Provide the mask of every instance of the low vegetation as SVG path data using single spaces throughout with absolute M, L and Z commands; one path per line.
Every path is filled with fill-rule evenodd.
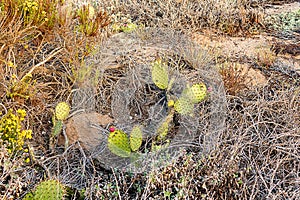
M 224 0 L 168 0 L 149 1 L 143 0 L 115 1 L 25 0 L 0 0 L 0 199 L 297 199 L 300 195 L 299 184 L 300 174 L 300 76 L 298 71 L 285 64 L 279 54 L 287 54 L 299 67 L 299 42 L 282 43 L 281 36 L 288 36 L 295 40 L 299 37 L 299 11 L 265 16 L 266 5 L 271 6 L 279 1 Z M 102 134 L 107 135 L 108 148 L 118 160 L 110 168 L 98 159 L 79 142 L 69 144 L 66 122 L 82 111 L 94 111 L 113 118 L 120 115 L 114 127 L 98 127 Z M 198 46 L 190 37 L 193 33 L 212 34 L 222 37 L 254 37 L 260 34 L 271 35 L 274 39 L 272 47 L 257 54 L 256 58 L 242 59 L 243 55 L 224 56 L 220 50 Z M 125 167 L 138 159 L 137 154 L 151 155 L 173 145 L 172 141 L 184 130 L 191 137 L 187 140 L 192 145 L 163 156 L 176 156 L 167 163 L 151 168 L 138 173 Z M 249 77 L 250 68 L 260 72 L 267 79 L 263 85 L 255 85 Z M 170 67 L 155 66 L 152 71 L 142 71 L 145 65 L 162 62 Z M 164 110 L 164 118 L 150 117 L 151 112 L 158 113 Z M 172 44 L 159 46 L 155 49 L 155 45 L 170 41 L 173 37 Z M 171 51 L 154 53 L 150 51 L 164 48 Z M 131 96 L 122 95 L 122 90 L 133 91 Z M 145 132 L 152 132 L 152 138 L 145 138 Z M 145 81 L 147 87 L 140 87 L 141 80 Z M 135 119 L 141 126 L 132 127 Z M 245 62 L 250 66 L 246 70 L 242 67 Z M 104 65 L 113 57 L 112 65 Z M 280 1 L 282 5 L 295 1 Z M 156 128 L 147 129 L 149 124 Z M 122 123 L 123 118 L 129 124 Z M 128 97 L 127 102 L 121 100 Z M 148 40 L 153 36 L 153 42 Z

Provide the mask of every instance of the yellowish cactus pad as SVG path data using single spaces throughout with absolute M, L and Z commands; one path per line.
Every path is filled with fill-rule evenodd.
M 194 105 L 191 101 L 191 100 L 185 97 L 181 97 L 175 102 L 174 107 L 174 109 L 179 113 L 184 115 L 189 114 L 191 114 L 193 110 L 194 106 Z
M 137 151 L 140 147 L 142 144 L 143 137 L 142 132 L 140 126 L 135 126 L 132 131 L 130 135 L 130 142 L 131 150 L 133 151 Z
M 127 134 L 120 130 L 116 130 L 112 132 L 110 132 L 108 139 L 108 147 L 110 151 L 116 155 L 124 158 L 129 157 L 130 157 L 131 151 L 131 149 L 128 136 L 127 135 Z
M 168 133 L 169 129 L 169 125 L 172 120 L 173 120 L 174 113 L 172 110 L 164 120 L 160 126 L 158 127 L 157 132 L 157 139 L 158 141 L 162 141 L 165 140 L 166 137 Z
M 61 102 L 59 103 L 58 103 L 55 109 L 55 113 L 56 119 L 60 120 L 64 120 L 68 117 L 70 110 L 70 106 L 65 102 Z
M 196 84 L 192 85 L 192 87 L 187 88 L 186 93 L 187 97 L 193 102 L 191 103 L 198 103 L 204 100 L 207 95 L 207 89 L 205 85 L 206 84 L 201 83 L 200 84 Z
M 157 60 L 153 63 L 152 64 L 152 71 L 151 69 L 152 76 L 152 80 L 157 87 L 161 89 L 167 89 L 169 80 L 168 74 L 168 70 L 166 65 L 164 62 L 163 64 L 160 58 L 159 60 Z

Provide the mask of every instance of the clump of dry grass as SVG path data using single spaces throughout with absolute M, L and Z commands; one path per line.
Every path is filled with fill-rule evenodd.
M 244 90 L 248 87 L 247 84 L 249 84 L 249 79 L 247 76 L 247 71 L 243 70 L 239 65 L 235 63 L 226 62 L 222 64 L 221 65 L 219 71 L 222 77 L 224 84 L 225 89 L 227 94 L 232 95 L 236 95 L 240 92 Z
M 222 33 L 225 33 L 231 35 L 255 33 L 259 30 L 263 16 L 260 7 L 255 8 L 251 7 L 251 1 L 246 0 L 240 1 L 233 1 L 225 0 L 227 1 L 213 0 L 186 0 L 168 1 L 164 0 L 154 1 L 148 1 L 144 0 L 140 1 L 134 0 L 126 1 L 105 2 L 104 5 L 112 8 L 113 13 L 120 13 L 125 16 L 129 15 L 134 23 L 141 24 L 152 27 L 167 27 L 184 31 L 198 31 L 207 28 L 214 29 Z

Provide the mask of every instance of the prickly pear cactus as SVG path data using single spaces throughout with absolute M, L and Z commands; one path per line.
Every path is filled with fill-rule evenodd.
M 129 157 L 130 157 L 131 151 L 131 149 L 129 139 L 126 133 L 120 130 L 114 130 L 109 134 L 108 139 L 108 147 L 110 151 L 116 155 L 124 158 Z
M 130 146 L 132 151 L 136 151 L 141 147 L 143 138 L 142 132 L 140 126 L 135 126 L 131 132 L 130 137 Z
M 60 102 L 60 104 L 59 102 L 55 108 L 55 116 L 57 120 L 64 120 L 68 117 L 70 110 L 70 106 L 65 102 Z
M 192 145 L 206 153 L 217 147 L 219 135 L 222 131 L 225 117 L 224 113 L 226 100 L 221 78 L 216 68 L 212 67 L 210 54 L 181 33 L 168 29 L 147 28 L 127 34 L 118 34 L 108 40 L 99 47 L 99 51 L 85 61 L 86 66 L 93 66 L 95 73 L 101 71 L 103 80 L 99 82 L 99 87 L 104 88 L 108 86 L 113 86 L 110 94 L 93 87 L 93 91 L 100 91 L 101 95 L 97 95 L 97 108 L 90 107 L 99 112 L 105 110 L 110 111 L 116 125 L 123 131 L 113 131 L 108 134 L 106 142 L 94 152 L 94 156 L 106 169 L 118 168 L 140 172 L 162 166 L 179 157 L 182 149 L 188 148 Z M 132 139 L 130 132 L 137 123 L 143 126 L 143 137 L 141 145 Z M 112 81 L 111 76 L 115 65 L 126 73 L 121 77 Z M 81 91 L 85 92 L 82 96 L 89 98 L 93 96 L 82 87 Z M 165 121 L 170 112 L 174 112 L 170 122 Z M 207 98 L 206 87 L 213 89 Z M 73 102 L 83 102 L 88 105 L 93 105 L 79 99 Z M 106 101 L 109 94 L 112 100 Z M 106 131 L 102 129 L 102 134 L 107 135 Z M 72 108 L 81 107 L 73 104 Z M 200 103 L 207 99 L 207 103 Z M 199 138 L 204 138 L 200 142 Z M 89 107 L 84 105 L 83 108 Z
M 191 101 L 191 100 L 185 97 L 181 97 L 177 100 L 176 101 L 174 105 L 174 109 L 177 110 L 175 111 L 183 115 L 191 114 L 193 111 L 194 105 Z
M 196 104 L 202 101 L 206 98 L 207 94 L 207 88 L 205 84 L 203 83 L 198 83 L 200 84 L 195 84 L 190 87 L 187 88 L 183 93 L 183 95 L 190 99 L 192 103 Z
M 33 200 L 34 198 L 34 196 L 32 192 L 28 193 L 27 193 L 23 199 L 24 200 Z
M 62 120 L 54 120 L 53 123 L 52 135 L 55 136 L 59 135 L 62 130 L 63 126 L 63 124 Z
M 158 141 L 162 141 L 165 140 L 165 139 L 167 135 L 169 130 L 170 122 L 172 121 L 174 114 L 174 112 L 169 113 L 168 115 L 158 128 L 156 132 L 157 132 L 157 139 Z
M 29 193 L 22 199 L 25 200 L 61 200 L 63 199 L 66 192 L 64 187 L 59 181 L 55 180 L 47 180 L 42 182 L 38 185 L 33 193 Z
M 152 75 L 152 79 L 154 83 L 158 88 L 162 89 L 166 89 L 168 88 L 169 80 L 167 67 L 161 60 L 160 58 L 152 63 L 152 69 L 151 71 Z

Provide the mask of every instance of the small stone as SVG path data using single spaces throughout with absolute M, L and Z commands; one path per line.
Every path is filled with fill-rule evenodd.
M 66 134 L 68 138 L 69 142 L 69 146 L 77 141 L 79 141 L 83 148 L 89 151 L 93 151 L 101 142 L 106 141 L 106 139 L 104 135 L 99 132 L 103 131 L 95 127 L 91 126 L 93 124 L 105 127 L 109 124 L 113 123 L 113 119 L 108 116 L 109 115 L 104 115 L 94 112 L 90 113 L 84 113 L 77 115 L 74 116 L 69 119 L 66 124 Z M 65 141 L 64 137 L 61 135 L 59 138 L 58 144 L 63 145 L 64 145 Z

